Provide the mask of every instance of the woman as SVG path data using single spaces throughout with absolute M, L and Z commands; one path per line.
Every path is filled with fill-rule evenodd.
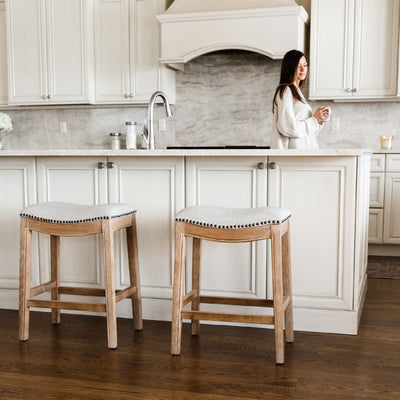
M 301 51 L 295 50 L 291 50 L 284 55 L 281 70 L 280 82 L 275 92 L 273 103 L 273 127 L 271 148 L 286 149 L 317 149 L 319 148 L 316 138 L 323 126 L 323 121 L 330 119 L 330 112 L 328 107 L 319 107 L 313 114 L 310 106 L 306 101 L 301 91 L 307 81 L 308 73 L 308 67 L 306 57 Z

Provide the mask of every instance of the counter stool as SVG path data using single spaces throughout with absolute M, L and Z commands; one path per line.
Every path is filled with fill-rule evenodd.
M 79 310 L 97 312 L 105 312 L 107 316 L 107 329 L 108 347 L 112 349 L 117 348 L 117 332 L 116 303 L 130 296 L 132 302 L 134 327 L 137 331 L 143 329 L 136 229 L 136 210 L 127 204 L 83 205 L 55 202 L 49 202 L 31 205 L 21 211 L 20 232 L 20 277 L 19 300 L 19 340 L 26 341 L 29 337 L 29 307 L 52 308 L 52 322 L 56 324 L 60 323 L 60 309 Z M 94 234 L 102 234 L 104 265 L 105 289 L 68 287 L 60 286 L 60 270 L 59 266 L 60 252 L 60 236 L 73 237 L 85 236 Z M 31 245 L 32 231 L 43 233 L 50 235 L 51 267 L 51 280 L 36 287 L 31 288 Z M 126 228 L 129 265 L 130 287 L 120 291 L 115 291 L 114 256 L 114 243 L 113 236 L 114 232 Z M 60 300 L 60 294 L 98 296 L 105 296 L 105 304 L 64 301 Z M 51 289 L 51 300 L 32 299 L 36 296 Z
M 284 332 L 286 342 L 294 342 L 292 307 L 290 242 L 289 220 L 291 215 L 289 209 L 277 207 L 244 208 L 233 208 L 202 206 L 196 206 L 183 209 L 176 216 L 175 259 L 173 292 L 171 354 L 178 355 L 181 351 L 181 341 L 182 319 L 190 319 L 192 326 L 192 335 L 199 335 L 199 320 L 206 320 L 274 325 L 275 333 L 275 346 L 276 364 L 284 364 Z M 273 300 L 207 296 L 200 296 L 200 267 L 201 239 L 212 241 L 235 243 L 256 241 L 266 239 L 272 239 L 272 262 Z M 273 316 L 240 314 L 200 311 L 200 303 L 223 304 L 242 306 L 273 307 Z M 192 284 L 192 290 L 184 296 L 186 245 L 186 237 L 193 237 Z M 182 308 L 191 302 L 191 310 L 186 311 Z

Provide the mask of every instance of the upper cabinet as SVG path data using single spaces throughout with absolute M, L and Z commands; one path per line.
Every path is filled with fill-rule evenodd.
M 399 0 L 312 0 L 311 7 L 310 69 L 310 99 L 370 99 L 393 98 L 398 94 L 397 80 L 398 74 L 399 26 Z
M 94 98 L 93 45 L 93 4 L 91 0 L 8 0 L 6 9 L 8 30 L 9 104 L 52 104 L 86 103 L 91 102 Z
M 8 100 L 7 77 L 7 60 L 6 39 L 5 16 L 5 3 L 0 0 L 0 105 L 7 104 Z
M 160 46 L 160 29 L 156 16 L 165 12 L 167 0 L 96 0 L 95 7 L 95 41 L 96 103 L 147 103 L 154 91 L 159 90 L 166 92 L 171 102 L 175 104 L 175 72 L 160 64 L 159 60 Z

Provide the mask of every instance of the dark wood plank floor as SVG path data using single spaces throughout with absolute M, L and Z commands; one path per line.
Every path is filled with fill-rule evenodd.
M 173 357 L 169 354 L 170 324 L 165 322 L 145 321 L 143 332 L 132 333 L 131 321 L 124 319 L 118 321 L 119 348 L 113 351 L 106 349 L 106 326 L 104 318 L 72 315 L 63 315 L 61 326 L 51 326 L 49 313 L 31 313 L 31 339 L 21 344 L 17 339 L 17 311 L 0 310 L 0 400 L 25 399 L 91 399 L 96 400 L 149 399 L 153 400 L 168 399 L 249 399 L 348 400 L 353 399 L 400 400 L 400 280 L 370 279 L 366 303 L 358 336 L 295 332 L 295 344 L 286 346 L 286 363 L 282 367 L 274 364 L 273 330 L 265 329 L 202 325 L 200 337 L 191 338 L 188 325 L 184 327 L 182 356 Z

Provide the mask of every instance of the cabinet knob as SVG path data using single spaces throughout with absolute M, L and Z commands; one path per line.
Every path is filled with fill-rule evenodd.
M 346 88 L 345 91 L 347 92 L 351 92 L 354 91 L 350 88 Z
M 100 169 L 104 169 L 105 167 L 105 163 L 103 162 L 98 162 L 97 167 Z
M 358 90 L 358 88 L 354 88 L 353 87 L 352 92 L 357 92 Z
M 129 95 L 127 94 L 124 95 L 125 98 L 129 98 Z
M 263 170 L 265 166 L 263 162 L 260 162 L 257 164 L 257 168 L 261 170 L 262 168 Z
M 47 97 L 48 99 L 52 98 L 52 95 L 48 95 Z
M 275 162 L 270 162 L 269 164 L 269 168 L 272 169 L 276 169 L 277 166 Z
M 42 95 L 42 97 L 41 95 L 42 99 L 46 99 L 49 97 L 46 95 Z
M 107 167 L 111 169 L 115 167 L 115 163 L 110 161 L 108 162 L 107 163 Z

